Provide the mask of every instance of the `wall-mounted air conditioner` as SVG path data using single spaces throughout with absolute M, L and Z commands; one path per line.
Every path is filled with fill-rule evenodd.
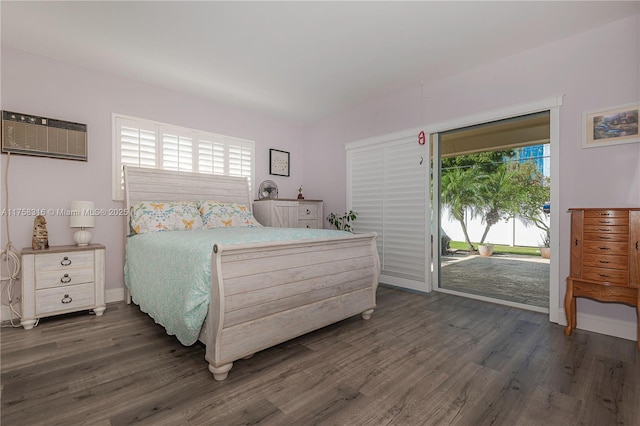
M 2 153 L 22 154 L 74 160 L 87 161 L 87 125 L 7 111 L 2 111 Z

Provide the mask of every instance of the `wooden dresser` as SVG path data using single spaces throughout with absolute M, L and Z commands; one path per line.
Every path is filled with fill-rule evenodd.
M 301 228 L 307 228 L 322 229 L 324 221 L 323 214 L 323 204 L 322 200 L 286 199 L 263 199 L 254 201 L 253 208 L 253 213 L 255 217 L 262 225 L 270 227 Z
M 640 208 L 614 208 L 598 209 L 594 208 L 580 209 L 569 209 L 571 216 L 571 257 L 570 274 L 567 280 L 567 289 L 565 297 L 565 308 L 567 319 L 565 335 L 569 335 L 576 326 L 576 297 L 585 297 L 604 302 L 624 303 L 635 307 L 638 314 L 638 351 L 640 347 Z

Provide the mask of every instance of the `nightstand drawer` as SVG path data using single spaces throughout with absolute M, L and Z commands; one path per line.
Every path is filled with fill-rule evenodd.
M 93 282 L 95 279 L 93 266 L 89 268 L 78 268 L 61 270 L 43 271 L 36 271 L 35 285 L 36 289 L 41 289 L 65 286 L 77 284 Z
M 86 251 L 84 252 L 66 252 L 46 254 L 39 254 L 35 259 L 35 266 L 38 271 L 43 271 L 62 270 L 72 268 L 87 268 L 92 269 L 94 265 L 94 251 Z
M 95 287 L 94 283 L 88 283 L 84 284 L 80 284 L 41 290 L 36 291 L 36 315 L 44 315 L 57 312 L 70 311 L 76 311 L 84 308 L 89 309 L 95 307 Z
M 67 252 L 44 254 L 35 257 L 35 284 L 36 289 L 50 288 L 92 282 L 95 280 L 94 257 L 94 251 L 89 251 L 85 252 Z

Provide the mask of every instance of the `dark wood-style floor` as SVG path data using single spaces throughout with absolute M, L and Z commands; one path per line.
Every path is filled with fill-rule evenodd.
M 578 330 L 570 337 L 564 337 L 561 326 L 550 324 L 545 315 L 438 293 L 425 296 L 382 287 L 379 291 L 378 308 L 370 322 L 355 317 L 256 354 L 253 358 L 236 362 L 226 381 L 217 383 L 207 369 L 203 346 L 184 347 L 134 305 L 110 304 L 104 316 L 73 315 L 42 320 L 34 330 L 2 328 L 1 425 L 124 425 L 134 423 L 154 425 L 231 425 L 254 424 L 277 425 L 587 425 L 640 425 L 640 358 L 634 342 Z

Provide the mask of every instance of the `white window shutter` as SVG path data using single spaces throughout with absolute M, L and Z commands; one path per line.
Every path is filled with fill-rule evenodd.
M 160 130 L 162 137 L 162 168 L 167 170 L 188 171 L 195 171 L 193 162 L 192 135 L 187 134 L 183 134 L 172 129 L 161 127 Z
M 129 165 L 139 167 L 156 167 L 157 159 L 156 131 L 154 126 L 146 126 L 142 123 L 137 122 L 116 117 L 114 125 L 115 129 L 114 133 L 115 145 L 116 167 L 113 173 L 114 177 L 113 182 L 113 199 L 123 199 L 124 184 L 123 165 Z
M 254 161 L 255 143 L 252 141 L 140 119 L 113 114 L 114 169 L 113 174 L 113 200 L 120 200 L 124 199 L 122 166 L 128 165 L 172 170 L 247 177 L 250 189 L 254 179 Z
M 378 236 L 377 242 L 381 265 L 381 273 L 380 282 L 421 291 L 427 291 L 429 278 L 426 257 L 427 236 L 426 223 L 427 201 L 425 192 L 427 164 L 420 164 L 422 149 L 413 138 L 400 141 L 396 140 L 370 147 L 347 148 L 349 206 L 358 216 L 353 227 L 356 232 L 376 232 Z

